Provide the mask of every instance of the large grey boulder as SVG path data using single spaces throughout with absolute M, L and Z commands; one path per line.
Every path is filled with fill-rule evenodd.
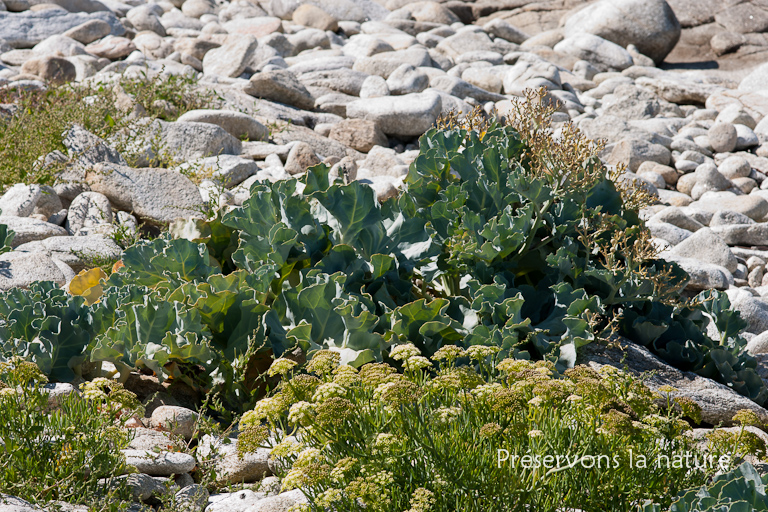
M 0 11 L 0 40 L 4 40 L 8 44 L 16 48 L 30 48 L 51 36 L 61 34 L 88 21 L 95 20 L 100 20 L 109 24 L 111 28 L 111 35 L 121 36 L 125 33 L 125 29 L 115 15 L 111 12 L 79 13 L 66 12 L 60 9 L 47 9 L 45 10 L 27 11 L 16 13 Z
M 673 397 L 682 396 L 689 397 L 702 407 L 702 421 L 716 426 L 721 423 L 725 426 L 733 425 L 732 417 L 741 409 L 753 410 L 764 422 L 768 420 L 768 411 L 747 398 L 724 385 L 690 372 L 683 372 L 669 365 L 653 354 L 646 348 L 622 338 L 610 347 L 603 346 L 593 343 L 580 348 L 577 364 L 586 364 L 597 369 L 605 365 L 609 365 L 623 370 L 626 366 L 632 374 L 639 376 L 644 374 L 649 377 L 644 382 L 654 391 L 665 385 L 674 387 L 676 391 L 672 392 Z
M 189 217 L 197 213 L 204 204 L 198 188 L 189 178 L 173 170 L 165 169 L 142 168 L 138 169 L 110 164 L 97 164 L 93 170 L 87 174 L 86 180 L 92 190 L 104 194 L 114 206 L 122 210 L 129 211 L 148 221 L 160 223 L 172 221 L 180 217 Z
M 0 255 L 0 290 L 5 291 L 15 288 L 28 288 L 30 284 L 36 281 L 52 281 L 59 285 L 65 285 L 66 277 L 58 265 L 49 257 L 41 253 L 29 253 L 13 251 Z
M 120 165 L 128 165 L 123 157 L 102 139 L 88 131 L 80 125 L 74 125 L 64 133 L 62 143 L 66 147 L 69 157 L 72 162 L 59 176 L 60 180 L 78 182 L 84 179 L 86 171 L 98 163 L 108 162 Z
M 442 104 L 440 95 L 431 91 L 392 97 L 371 98 L 354 101 L 347 105 L 347 117 L 354 119 L 363 119 L 374 121 L 385 134 L 405 137 L 420 136 L 432 126 L 441 112 Z
M 564 26 L 565 36 L 569 37 L 584 32 L 596 35 L 613 42 L 624 48 L 631 44 L 635 45 L 642 54 L 651 58 L 658 64 L 670 53 L 680 38 L 681 26 L 673 11 L 665 0 L 601 0 L 578 11 L 569 17 Z
M 144 168 L 163 159 L 170 158 L 178 162 L 184 162 L 198 158 L 228 154 L 239 155 L 242 147 L 240 140 L 234 137 L 221 127 L 210 123 L 192 122 L 166 122 L 158 119 L 152 122 L 148 129 L 132 143 L 136 150 L 138 164 Z

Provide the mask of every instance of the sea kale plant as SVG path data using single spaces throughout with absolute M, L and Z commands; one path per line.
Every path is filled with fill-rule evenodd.
M 687 276 L 677 265 L 656 259 L 650 235 L 637 214 L 648 198 L 621 183 L 620 173 L 609 173 L 596 156 L 600 147 L 567 124 L 556 137 L 546 122 L 551 111 L 531 95 L 512 124 L 485 123 L 472 116 L 463 121 L 448 119 L 420 138 L 420 154 L 412 164 L 399 197 L 379 203 L 372 188 L 360 180 L 347 184 L 320 164 L 298 178 L 253 183 L 250 198 L 240 207 L 214 210 L 207 218 L 178 222 L 164 236 L 129 247 L 111 276 L 71 296 L 49 283 L 0 293 L 0 353 L 25 355 L 56 379 L 66 380 L 83 371 L 84 363 L 113 362 L 123 378 L 135 367 L 213 391 L 225 410 L 245 410 L 266 384 L 262 378 L 272 358 L 299 350 L 309 357 L 321 348 L 337 352 L 343 362 L 358 368 L 366 363 L 391 361 L 391 350 L 410 342 L 428 358 L 444 347 L 497 347 L 502 357 L 550 361 L 560 372 L 575 365 L 579 347 L 620 333 L 643 345 L 673 365 L 720 381 L 761 404 L 768 394 L 738 333 L 744 325 L 722 292 L 704 292 L 692 301 L 681 299 Z M 705 334 L 708 323 L 713 321 L 720 337 L 714 341 Z
M 287 359 L 276 359 L 269 372 L 285 376 L 275 394 L 263 399 L 240 419 L 238 449 L 245 453 L 261 445 L 270 446 L 275 467 L 282 468 L 282 490 L 301 488 L 311 502 L 303 510 L 394 512 L 411 511 L 429 512 L 472 511 L 482 512 L 547 511 L 577 509 L 592 512 L 637 510 L 646 501 L 666 510 L 677 493 L 703 483 L 714 473 L 729 470 L 738 460 L 733 453 L 753 452 L 750 442 L 758 436 L 728 437 L 718 452 L 705 453 L 688 433 L 700 417 L 701 410 L 690 398 L 672 396 L 670 389 L 654 394 L 643 382 L 607 365 L 597 371 L 581 364 L 559 375 L 552 362 L 503 358 L 498 346 L 473 345 L 466 349 L 447 344 L 426 359 L 412 343 L 393 348 L 391 356 L 404 371 L 384 363 L 368 363 L 359 369 L 339 364 L 339 353 L 327 350 L 319 351 L 303 370 Z

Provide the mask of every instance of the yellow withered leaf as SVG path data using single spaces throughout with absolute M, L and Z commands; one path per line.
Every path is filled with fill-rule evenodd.
M 84 270 L 77 274 L 68 285 L 69 294 L 85 297 L 87 305 L 92 305 L 99 300 L 103 292 L 103 288 L 100 281 L 108 277 L 101 268 L 94 268 L 89 270 Z

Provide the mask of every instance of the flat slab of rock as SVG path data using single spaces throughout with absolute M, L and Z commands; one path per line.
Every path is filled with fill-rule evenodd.
M 122 210 L 131 212 L 144 219 L 158 223 L 170 222 L 180 217 L 189 217 L 198 211 L 204 204 L 198 188 L 189 178 L 175 171 L 167 169 L 141 168 L 137 169 L 111 164 L 97 164 L 93 171 L 87 172 L 86 181 L 92 190 L 104 194 L 114 206 Z
M 692 208 L 713 212 L 720 210 L 728 210 L 743 214 L 758 222 L 764 219 L 768 213 L 768 201 L 759 196 L 754 194 L 737 196 L 731 193 L 726 192 L 724 193 L 710 193 L 699 200 L 688 205 Z
M 191 455 L 185 453 L 175 452 L 161 452 L 157 453 L 149 450 L 122 450 L 126 458 L 127 464 L 135 466 L 139 472 L 152 476 L 170 476 L 174 474 L 178 474 L 187 473 L 193 470 L 196 465 L 195 458 Z
M 633 374 L 638 375 L 644 372 L 655 372 L 645 382 L 653 390 L 658 390 L 661 386 L 669 385 L 677 389 L 672 396 L 688 396 L 702 407 L 702 421 L 714 425 L 721 423 L 725 426 L 733 425 L 732 418 L 740 408 L 754 411 L 763 422 L 768 421 L 768 411 L 755 403 L 724 385 L 690 372 L 683 372 L 667 364 L 645 348 L 622 338 L 617 348 L 589 344 L 582 348 L 576 364 L 585 364 L 597 368 L 608 365 L 623 369 L 625 364 Z
M 17 247 L 28 242 L 45 239 L 50 237 L 67 236 L 67 232 L 63 227 L 37 219 L 28 217 L 19 217 L 2 215 L 0 218 L 0 224 L 4 224 L 16 233 L 12 243 L 12 247 Z
M 73 13 L 58 9 L 48 9 L 40 11 L 27 11 L 15 13 L 0 11 L 0 39 L 16 48 L 30 48 L 51 36 L 61 34 L 86 22 L 93 20 L 100 20 L 109 24 L 111 28 L 111 34 L 115 36 L 122 36 L 125 32 L 124 27 L 113 13 L 109 12 L 83 13 Z
M 79 272 L 87 267 L 95 258 L 104 258 L 118 260 L 123 250 L 112 240 L 99 234 L 84 236 L 67 236 L 53 237 L 42 240 L 28 242 L 17 247 L 14 252 L 33 253 L 41 253 L 65 263 L 71 267 L 74 272 Z
M 388 135 L 411 137 L 422 135 L 434 124 L 442 109 L 442 101 L 440 96 L 433 92 L 425 92 L 402 95 L 397 97 L 385 97 L 364 99 L 351 102 L 347 106 L 347 116 L 352 119 L 365 119 L 375 122 L 384 133 Z
M 268 128 L 249 115 L 238 112 L 225 110 L 201 109 L 188 111 L 176 120 L 180 122 L 197 122 L 213 124 L 219 126 L 238 139 L 246 138 L 251 141 L 258 141 L 267 140 L 269 133 Z
M 50 257 L 40 253 L 22 253 L 13 251 L 0 255 L 0 290 L 5 291 L 15 288 L 28 288 L 30 284 L 36 281 L 53 281 L 62 286 L 66 283 L 66 277 L 60 268 Z

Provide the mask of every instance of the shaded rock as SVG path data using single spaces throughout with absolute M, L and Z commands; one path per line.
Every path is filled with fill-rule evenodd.
M 755 221 L 746 215 L 736 212 L 728 210 L 718 210 L 713 214 L 709 224 L 710 227 L 728 225 L 751 224 L 755 224 Z
M 203 157 L 215 156 L 221 154 L 239 154 L 242 148 L 241 141 L 234 137 L 218 125 L 198 122 L 166 122 L 158 119 L 153 121 L 148 130 L 131 143 L 137 146 L 138 163 L 143 166 L 148 166 L 160 159 L 169 157 L 182 162 Z
M 501 18 L 496 18 L 487 22 L 483 27 L 485 31 L 495 36 L 516 44 L 521 44 L 530 37 L 529 35 L 515 27 L 503 19 Z
M 761 246 L 768 245 L 768 224 L 757 223 L 750 225 L 724 225 L 712 227 L 712 230 L 727 244 L 731 246 L 739 245 L 754 246 Z
M 70 205 L 65 226 L 70 235 L 74 235 L 78 233 L 81 228 L 91 226 L 102 224 L 111 224 L 113 220 L 111 205 L 108 198 L 104 195 L 97 192 L 84 192 L 76 197 Z
M 285 171 L 292 175 L 305 172 L 308 168 L 321 163 L 320 159 L 310 145 L 304 142 L 297 142 L 291 149 L 288 155 L 285 165 Z
M 695 208 L 712 212 L 720 210 L 729 210 L 741 213 L 759 222 L 768 214 L 768 201 L 755 194 L 737 196 L 729 192 L 723 192 L 719 193 L 710 193 L 691 205 Z
M 674 246 L 678 245 L 691 236 L 691 232 L 685 229 L 669 223 L 657 220 L 652 222 L 649 220 L 647 226 L 653 237 L 661 239 L 666 241 L 670 244 Z
M 21 69 L 22 73 L 26 73 L 37 76 L 46 81 L 59 84 L 74 81 L 76 78 L 76 70 L 74 64 L 64 58 L 53 56 L 45 56 L 43 57 L 30 59 L 25 62 Z
M 175 500 L 177 504 L 182 512 L 202 512 L 207 506 L 209 497 L 209 493 L 207 489 L 201 485 L 197 484 L 191 484 L 178 491 L 175 495 Z
M 97 164 L 93 171 L 88 172 L 86 179 L 92 190 L 103 194 L 108 197 L 111 203 L 119 209 L 131 212 L 151 222 L 169 222 L 179 217 L 188 217 L 204 205 L 197 186 L 186 177 L 172 170 L 146 168 L 138 169 L 110 164 Z
M 122 156 L 102 139 L 89 132 L 79 125 L 73 125 L 63 136 L 62 144 L 67 148 L 69 158 L 73 162 L 59 176 L 60 180 L 77 182 L 84 180 L 86 171 L 98 163 L 107 162 L 122 165 L 127 165 Z
M 171 438 L 169 433 L 147 428 L 139 427 L 131 430 L 133 430 L 133 437 L 129 443 L 127 448 L 136 450 L 163 451 L 170 451 L 174 449 L 176 444 Z
M 67 231 L 60 226 L 36 219 L 27 217 L 17 217 L 2 215 L 0 218 L 0 224 L 4 224 L 16 233 L 11 246 L 16 247 L 28 242 L 56 236 L 67 236 Z
M 403 64 L 394 70 L 387 79 L 387 83 L 388 89 L 392 95 L 400 95 L 412 93 L 417 93 L 422 91 L 428 87 L 430 83 L 429 77 L 422 71 L 418 70 L 409 64 Z
M 14 48 L 30 48 L 52 35 L 61 34 L 88 21 L 95 20 L 103 21 L 109 24 L 111 28 L 111 35 L 120 36 L 125 33 L 125 29 L 114 14 L 110 12 L 82 13 L 67 12 L 61 9 L 48 9 L 40 11 L 27 11 L 15 13 L 0 11 L 0 40 L 4 40 Z
M 744 290 L 736 289 L 726 291 L 730 301 L 732 309 L 739 311 L 741 317 L 748 322 L 746 332 L 758 334 L 768 331 L 768 301 L 761 298 L 755 297 L 750 293 Z
M 691 232 L 695 232 L 703 228 L 705 226 L 684 213 L 683 211 L 676 207 L 667 207 L 652 216 L 647 222 L 650 223 L 661 222 L 668 223 Z

